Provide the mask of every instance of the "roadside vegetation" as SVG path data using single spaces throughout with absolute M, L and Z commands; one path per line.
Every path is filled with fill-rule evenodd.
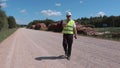
M 12 16 L 8 16 L 7 18 L 6 12 L 5 14 L 5 10 L 4 12 L 0 7 L 0 42 L 1 42 L 6 38 L 12 34 L 12 33 L 16 31 L 17 27 L 17 25 L 14 17 Z
M 4 31 L 0 31 L 0 42 L 1 42 L 9 36 L 14 33 L 17 29 L 15 28 L 11 29 L 8 29 Z

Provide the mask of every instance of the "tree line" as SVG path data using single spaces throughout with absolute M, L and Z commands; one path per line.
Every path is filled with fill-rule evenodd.
M 3 30 L 14 28 L 16 28 L 17 24 L 16 26 L 16 21 L 14 17 L 12 16 L 8 16 L 7 18 L 6 12 L 5 14 L 5 10 L 4 12 L 0 7 L 0 31 Z
M 97 17 L 93 17 L 87 18 L 85 17 L 80 19 L 79 17 L 76 21 L 81 24 L 83 25 L 90 26 L 97 28 L 100 27 L 98 28 L 103 27 L 120 27 L 120 16 L 108 16 L 110 17 L 104 16 L 101 16 Z

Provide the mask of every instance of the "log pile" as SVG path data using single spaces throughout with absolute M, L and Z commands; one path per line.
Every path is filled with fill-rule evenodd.
M 46 30 L 47 28 L 47 26 L 43 23 L 36 23 L 38 24 L 31 25 L 30 29 L 31 27 L 31 29 L 40 30 L 41 29 L 42 30 Z
M 50 31 L 58 32 L 62 32 L 63 27 L 62 24 L 62 20 L 61 22 L 57 22 L 55 23 L 49 24 L 48 29 Z
M 93 28 L 84 26 L 85 25 L 77 24 L 76 23 L 76 28 L 79 34 L 94 35 L 96 34 L 96 32 Z M 55 23 L 49 24 L 48 29 L 50 31 L 58 32 L 62 32 L 63 27 L 62 22 L 58 22 L 60 23 Z
M 96 32 L 93 28 L 84 26 L 85 25 L 77 24 L 76 28 L 79 34 L 83 34 L 90 35 L 95 35 L 96 33 Z
M 77 31 L 79 34 L 92 35 L 96 35 L 97 32 L 93 29 L 94 28 L 89 27 L 76 23 L 76 27 Z M 52 23 L 48 25 L 48 31 L 61 32 L 62 32 L 63 27 L 63 23 L 62 25 L 63 21 L 58 22 Z M 38 23 L 36 24 L 31 26 L 32 29 L 41 30 L 39 29 L 46 30 L 47 28 L 47 26 L 43 23 Z

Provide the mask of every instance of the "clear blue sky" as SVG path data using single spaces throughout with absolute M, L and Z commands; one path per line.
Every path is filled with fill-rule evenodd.
M 17 22 L 17 23 L 22 24 L 28 24 L 30 22 L 34 20 L 40 20 L 48 18 L 50 19 L 57 20 L 65 19 L 66 18 L 65 15 L 66 11 L 71 11 L 72 13 L 72 18 L 75 19 L 83 17 L 88 17 L 88 18 L 92 16 L 93 17 L 101 15 L 104 16 L 104 15 L 109 16 L 113 15 L 115 16 L 119 16 L 120 14 L 120 0 L 0 0 L 0 4 L 2 7 L 2 9 L 6 12 L 7 16 L 14 16 Z

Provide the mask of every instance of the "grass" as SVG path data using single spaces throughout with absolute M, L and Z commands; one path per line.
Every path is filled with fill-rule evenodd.
M 113 33 L 113 32 L 116 33 L 120 32 L 120 27 L 109 27 L 105 28 L 95 28 L 96 31 L 101 32 L 109 31 Z
M 0 31 L 0 43 L 9 36 L 16 31 L 16 28 L 12 29 L 9 29 L 4 31 Z
M 112 40 L 120 41 L 120 36 L 116 37 L 113 37 L 112 34 L 115 34 L 120 33 L 120 27 L 109 27 L 105 28 L 96 28 L 94 29 L 98 32 L 104 32 L 109 31 L 110 33 L 109 34 L 105 34 L 101 36 L 97 36 L 100 38 L 102 38 Z

